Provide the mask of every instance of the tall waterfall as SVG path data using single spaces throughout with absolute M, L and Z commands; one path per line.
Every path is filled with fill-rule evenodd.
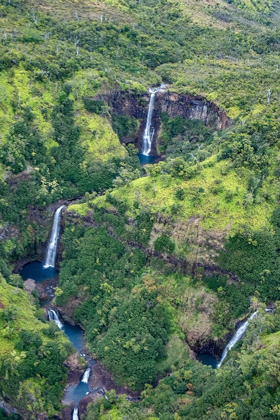
M 166 86 L 161 84 L 160 88 L 150 88 L 149 91 L 150 95 L 151 93 L 150 99 L 147 117 L 146 124 L 143 136 L 143 144 L 141 154 L 146 155 L 144 156 L 149 156 L 151 152 L 154 130 L 152 126 L 152 119 L 153 113 L 156 94 L 157 92 L 161 92 L 165 90 Z
M 242 323 L 233 336 L 223 351 L 221 359 L 217 367 L 220 367 L 225 359 L 228 353 L 242 337 L 247 329 L 249 325 L 249 320 L 251 320 L 257 315 L 258 311 L 255 311 L 249 318 L 249 319 Z
M 78 407 L 75 407 L 73 411 L 72 420 L 79 420 L 78 409 Z
M 152 89 L 149 89 L 149 93 L 151 93 L 148 111 L 145 129 L 143 136 L 143 143 L 142 154 L 146 156 L 150 155 L 154 131 L 151 124 L 152 120 L 153 111 L 154 107 L 155 97 L 157 91 L 158 90 L 150 88 Z
M 81 382 L 86 383 L 88 383 L 89 378 L 91 371 L 91 369 L 89 368 L 87 368 L 83 375 Z
M 50 309 L 49 308 L 48 313 L 49 320 L 53 320 L 60 330 L 61 329 L 63 328 L 63 324 L 60 320 L 58 315 L 56 311 L 52 309 Z
M 44 268 L 53 267 L 55 266 L 55 263 L 57 251 L 57 246 L 59 237 L 60 227 L 61 212 L 66 207 L 63 205 L 57 209 L 55 213 L 50 239 L 47 250 L 46 260 L 45 261 Z

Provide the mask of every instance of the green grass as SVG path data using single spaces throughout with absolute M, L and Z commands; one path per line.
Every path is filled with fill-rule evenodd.
M 86 162 L 90 162 L 92 160 L 99 160 L 105 162 L 117 156 L 123 159 L 126 155 L 126 150 L 120 143 L 117 134 L 113 130 L 110 124 L 106 118 L 84 111 L 82 111 L 76 119 L 77 124 L 81 127 L 81 132 L 80 139 L 81 143 L 86 149 Z
M 260 204 L 254 203 L 245 207 L 244 202 L 248 181 L 251 175 L 250 170 L 229 168 L 227 161 L 215 162 L 215 157 L 204 162 L 204 168 L 192 180 L 184 180 L 165 175 L 160 175 L 154 178 L 148 176 L 136 180 L 127 185 L 112 192 L 115 197 L 126 202 L 129 207 L 128 215 L 132 217 L 136 216 L 138 210 L 134 209 L 133 205 L 138 195 L 141 206 L 151 209 L 155 213 L 163 214 L 172 217 L 172 206 L 178 203 L 181 207 L 177 216 L 185 222 L 191 217 L 198 217 L 204 230 L 215 230 L 219 231 L 226 230 L 232 233 L 236 232 L 242 225 L 246 224 L 257 230 L 265 225 L 269 225 L 269 219 L 276 204 L 277 186 L 269 176 L 262 188 L 263 192 L 269 191 L 271 198 L 269 202 L 260 200 Z M 184 201 L 176 200 L 175 191 L 182 188 L 185 193 Z M 98 206 L 104 206 L 105 197 L 97 197 L 93 202 Z M 233 196 L 231 200 L 227 198 L 231 192 Z M 205 167 L 210 163 L 213 162 L 213 166 Z
M 79 204 L 73 204 L 67 207 L 67 211 L 74 211 L 80 215 L 82 216 L 86 215 L 87 211 L 89 210 L 88 205 L 87 203 L 83 203 Z
M 167 358 L 162 360 L 163 361 L 158 362 L 157 367 L 159 374 L 163 374 L 168 371 L 171 366 L 176 366 L 176 369 L 183 367 L 184 363 L 188 360 L 189 356 L 189 352 L 186 344 L 178 335 L 174 334 L 170 338 L 169 343 L 168 341 L 166 348 L 167 354 Z
M 33 305 L 33 298 L 20 289 L 18 289 L 6 283 L 6 281 L 0 276 L 0 356 L 9 355 L 14 349 L 15 342 L 18 340 L 18 335 L 21 330 L 26 330 L 34 333 L 39 332 L 44 328 L 46 328 L 46 325 L 36 318 L 36 309 Z M 8 325 L 6 324 L 1 316 L 1 312 L 12 307 L 16 311 L 15 313 L 14 320 Z M 69 340 L 61 333 L 59 339 L 64 342 Z M 46 337 L 42 335 L 43 341 L 46 341 Z
M 261 337 L 261 342 L 265 347 L 265 349 L 269 349 L 270 347 L 279 346 L 280 342 L 280 331 L 274 333 L 265 335 Z

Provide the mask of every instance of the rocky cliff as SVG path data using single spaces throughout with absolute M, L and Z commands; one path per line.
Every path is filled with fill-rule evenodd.
M 155 134 L 152 151 L 152 155 L 158 155 L 156 138 L 157 139 L 161 123 L 161 113 L 166 112 L 171 119 L 180 116 L 186 119 L 193 120 L 197 119 L 202 121 L 208 126 L 212 127 L 213 131 L 224 129 L 231 125 L 231 121 L 224 111 L 220 110 L 218 106 L 214 103 L 201 96 L 188 94 L 180 94 L 169 91 L 157 93 L 152 121 Z M 143 132 L 145 127 L 148 108 L 150 98 L 149 94 L 144 93 L 139 95 L 128 91 L 112 91 L 108 93 L 98 95 L 93 99 L 105 101 L 110 108 L 113 116 L 114 114 L 136 118 L 140 121 L 139 127 L 137 133 L 133 136 L 124 137 L 120 139 L 122 143 L 134 143 L 139 150 L 141 149 Z

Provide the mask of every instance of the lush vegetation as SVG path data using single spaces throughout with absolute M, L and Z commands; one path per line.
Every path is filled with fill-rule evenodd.
M 279 219 L 280 128 L 279 119 L 279 6 L 269 0 L 237 0 L 213 2 L 170 0 L 114 0 L 73 2 L 0 0 L 0 132 L 0 269 L 3 275 L 0 284 L 0 397 L 15 406 L 22 417 L 33 418 L 40 414 L 51 417 L 59 413 L 61 396 L 66 377 L 64 362 L 72 349 L 54 325 L 46 324 L 41 312 L 23 291 L 20 279 L 11 273 L 11 262 L 39 251 L 48 234 L 49 223 L 41 224 L 37 211 L 50 219 L 51 212 L 41 210 L 58 200 L 79 199 L 68 208 L 62 243 L 64 248 L 56 300 L 85 330 L 89 348 L 112 372 L 117 382 L 142 391 L 141 400 L 133 404 L 111 392 L 107 399 L 89 406 L 87 418 L 213 419 L 228 418 L 243 419 L 276 418 L 279 414 L 279 304 L 272 315 L 260 312 L 242 343 L 233 351 L 224 367 L 214 371 L 189 358 L 188 345 L 196 350 L 210 348 L 217 356 L 237 321 L 249 314 L 251 307 L 279 301 L 280 224 Z M 201 95 L 217 104 L 232 120 L 232 125 L 221 132 L 199 120 L 187 120 L 162 113 L 157 148 L 164 158 L 161 162 L 141 168 L 133 145 L 122 146 L 120 141 L 134 142 L 140 121 L 128 115 L 117 115 L 99 95 L 113 91 L 128 91 L 137 96 L 163 81 L 168 83 L 171 91 Z
M 232 352 L 230 361 L 216 373 L 213 369 L 190 360 L 181 368 L 159 382 L 158 386 L 154 389 L 148 385 L 141 395 L 141 401 L 132 405 L 123 398 L 116 399 L 114 394 L 110 392 L 107 400 L 102 400 L 88 406 L 87 420 L 119 418 L 146 419 L 219 419 L 223 418 L 230 419 L 276 419 L 279 415 L 279 383 L 278 368 L 279 348 L 279 302 L 274 316 L 266 315 L 261 311 L 257 318 L 253 321 L 249 331 L 236 350 Z
M 67 370 L 63 364 L 67 358 L 73 351 L 72 346 L 55 325 L 46 323 L 43 312 L 34 305 L 34 298 L 26 295 L 19 287 L 8 285 L 1 274 L 0 281 L 0 324 L 1 328 L 0 343 L 0 374 L 1 378 L 0 389 L 0 397 L 13 406 L 22 417 L 35 419 L 40 414 L 52 416 L 61 409 L 61 400 L 67 376 Z M 9 281 L 21 285 L 20 279 L 18 275 L 11 275 Z

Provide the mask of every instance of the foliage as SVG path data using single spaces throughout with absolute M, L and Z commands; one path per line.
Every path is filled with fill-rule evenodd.
M 170 240 L 166 234 L 162 234 L 159 238 L 158 237 L 154 243 L 154 247 L 155 251 L 172 253 L 175 249 L 175 244 Z
M 35 418 L 39 414 L 48 413 L 51 417 L 61 409 L 61 399 L 67 376 L 64 362 L 73 350 L 67 339 L 55 327 L 55 334 L 51 337 L 45 335 L 45 325 L 37 319 L 37 311 L 24 291 L 7 284 L 1 275 L 0 282 L 1 295 L 0 302 L 0 324 L 1 328 L 0 345 L 0 374 L 1 378 L 0 389 L 0 397 L 10 403 L 22 417 Z M 48 387 L 44 386 L 48 382 Z
M 174 332 L 184 337 L 179 325 L 179 318 L 186 309 L 182 297 L 197 297 L 202 284 L 207 297 L 214 297 L 211 306 L 211 334 L 220 336 L 229 330 L 233 318 L 241 317 L 248 309 L 249 299 L 254 295 L 264 301 L 279 299 L 279 211 L 277 207 L 279 166 L 279 7 L 270 1 L 233 0 L 216 2 L 156 0 L 108 0 L 94 3 L 46 0 L 42 3 L 1 0 L 0 115 L 1 136 L 0 167 L 0 201 L 1 225 L 0 268 L 10 284 L 2 282 L 4 307 L 0 309 L 1 336 L 0 391 L 29 418 L 41 415 L 54 416 L 60 407 L 60 399 L 65 380 L 64 361 L 71 350 L 53 325 L 46 329 L 35 317 L 35 312 L 7 263 L 34 251 L 47 237 L 30 216 L 30 209 L 42 208 L 60 199 L 72 199 L 85 195 L 85 202 L 71 206 L 93 223 L 94 228 L 83 226 L 84 220 L 75 218 L 73 225 L 67 225 L 63 238 L 64 251 L 56 303 L 75 307 L 74 320 L 84 326 L 90 348 L 99 355 L 121 383 L 140 388 L 164 372 L 170 373 L 156 388 L 146 387 L 140 402 L 132 406 L 123 398 L 110 398 L 89 408 L 89 418 L 145 418 L 155 416 L 161 419 L 275 418 L 279 414 L 278 369 L 278 315 L 253 330 L 256 338 L 244 339 L 239 359 L 233 351 L 230 362 L 216 373 L 192 360 L 174 367 L 166 356 L 166 343 Z M 187 121 L 180 117 L 170 118 L 163 114 L 158 145 L 166 160 L 142 170 L 132 149 L 125 150 L 118 140 L 132 141 L 140 123 L 125 116 L 112 116 L 104 103 L 95 99 L 98 95 L 112 90 L 142 92 L 148 87 L 160 84 L 163 80 L 170 84 L 171 91 L 201 95 L 220 106 L 219 115 L 223 120 L 225 110 L 232 120 L 232 127 L 217 133 L 197 120 Z M 230 236 L 217 261 L 220 267 L 238 277 L 197 275 L 191 284 L 174 272 L 174 266 L 166 261 L 175 261 L 179 266 L 186 262 L 197 270 L 197 262 L 221 246 L 222 240 L 206 243 L 202 257 L 199 234 L 208 241 L 213 231 L 218 238 Z M 197 298 L 193 318 L 201 314 L 201 302 Z M 197 228 L 196 240 L 192 238 L 191 220 Z M 260 329 L 267 336 L 259 338 Z M 153 259 L 153 248 L 159 254 Z
M 131 118 L 127 116 L 124 116 L 116 114 L 112 116 L 112 127 L 114 130 L 118 135 L 121 140 L 125 138 L 126 137 L 131 137 L 133 141 L 133 135 L 134 137 L 138 128 L 137 120 L 135 118 Z

